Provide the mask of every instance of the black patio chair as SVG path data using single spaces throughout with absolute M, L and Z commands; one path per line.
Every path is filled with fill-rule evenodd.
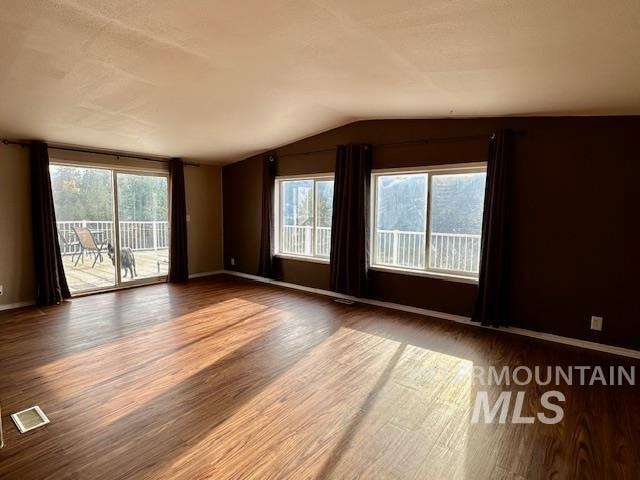
M 63 233 L 59 232 L 58 231 L 58 235 L 60 240 L 60 244 L 61 252 L 71 252 L 71 262 L 73 262 L 75 258 L 75 255 L 80 253 L 77 248 L 81 244 L 77 241 L 72 241 L 68 239 Z

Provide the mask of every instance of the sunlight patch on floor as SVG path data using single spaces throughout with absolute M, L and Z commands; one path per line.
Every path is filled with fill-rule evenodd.
M 464 468 L 467 424 L 465 413 L 470 401 L 470 375 L 457 378 L 458 372 L 471 370 L 473 362 L 349 328 L 340 328 L 259 394 L 169 464 L 159 466 L 155 473 L 179 479 L 210 474 L 218 478 L 232 478 L 244 471 L 251 471 L 255 474 L 278 471 L 291 478 L 310 469 L 333 478 L 386 477 L 379 469 L 386 465 L 395 465 L 387 477 L 404 476 L 412 471 L 422 473 L 417 478 L 437 478 L 428 475 L 430 470 L 437 472 L 459 471 Z M 247 450 L 262 452 L 262 465 L 249 464 L 242 454 Z M 394 462 L 387 458 L 408 447 L 415 456 Z M 424 369 L 436 368 L 445 372 L 431 383 Z M 351 470 L 354 465 L 370 465 L 368 472 Z M 210 459 L 206 467 L 196 460 L 204 456 Z M 350 348 L 336 348 L 346 343 Z M 414 415 L 417 409 L 424 415 Z
M 115 421 L 137 404 L 149 400 L 213 363 L 218 359 L 255 338 L 253 331 L 246 323 L 269 316 L 275 318 L 282 311 L 241 299 L 234 298 L 187 313 L 174 319 L 156 324 L 102 345 L 95 346 L 35 368 L 35 373 L 51 386 L 52 392 L 64 392 L 64 396 L 71 400 L 85 399 L 92 403 L 103 399 L 98 409 L 110 412 L 111 421 Z M 209 355 L 202 357 L 197 353 L 206 343 L 217 344 L 226 336 L 230 337 L 224 348 L 212 348 Z M 64 389 L 56 389 L 56 380 L 63 377 Z M 70 386 L 67 380 L 71 374 L 75 382 Z M 242 328 L 233 330 L 242 324 Z

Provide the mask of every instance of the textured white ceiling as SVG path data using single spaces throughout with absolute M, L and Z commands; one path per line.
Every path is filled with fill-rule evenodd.
M 373 118 L 513 115 L 640 114 L 640 1 L 636 0 L 459 0 L 122 0 L 3 0 L 0 4 L 0 136 L 42 138 L 49 141 L 222 162 L 231 161 L 355 120 Z

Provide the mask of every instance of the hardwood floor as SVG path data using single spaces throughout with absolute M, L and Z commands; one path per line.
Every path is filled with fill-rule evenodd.
M 526 391 L 525 414 L 535 414 L 546 386 L 481 386 L 468 377 L 430 377 L 432 371 L 456 372 L 474 366 L 633 365 L 626 359 L 370 306 L 338 304 L 327 298 L 224 276 L 193 281 L 188 285 L 159 285 L 80 298 L 61 306 L 0 313 L 0 394 L 5 446 L 0 452 L 0 479 L 265 478 L 405 479 L 636 478 L 640 467 L 640 394 L 637 387 L 553 386 L 565 394 L 563 421 L 555 425 L 470 422 L 476 391 L 487 390 L 493 399 L 503 390 Z M 38 404 L 51 419 L 51 424 L 20 436 L 8 414 Z

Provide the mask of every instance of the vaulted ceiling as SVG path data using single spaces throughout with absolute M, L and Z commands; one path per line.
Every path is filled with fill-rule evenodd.
M 0 7 L 0 135 L 153 154 L 190 157 L 215 162 L 229 162 L 354 120 L 371 118 L 524 115 L 640 114 L 640 3 L 636 0 L 483 0 L 80 0 L 5 0 Z

